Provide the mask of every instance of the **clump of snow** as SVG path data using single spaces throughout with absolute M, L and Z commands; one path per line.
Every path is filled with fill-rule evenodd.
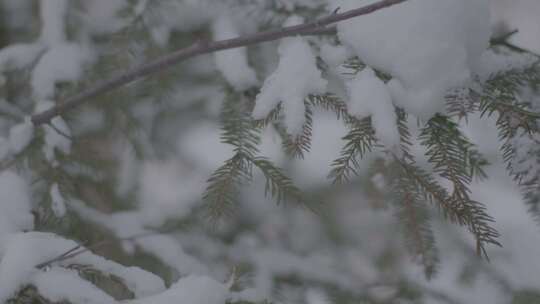
M 178 137 L 178 145 L 179 153 L 188 159 L 189 162 L 197 166 L 203 175 L 207 176 L 212 173 L 215 169 L 222 165 L 225 160 L 233 154 L 233 150 L 230 145 L 225 144 L 220 141 L 220 128 L 219 124 L 202 121 L 200 123 L 188 129 Z M 204 183 L 206 183 L 206 178 L 204 178 Z
M 59 82 L 68 82 L 77 81 L 82 75 L 84 66 L 92 62 L 94 58 L 92 52 L 87 48 L 78 44 L 70 43 L 62 43 L 50 48 L 40 59 L 33 71 L 31 79 L 31 85 L 34 95 L 38 99 L 45 99 L 54 97 L 55 84 Z
M 330 304 L 331 302 L 330 300 L 324 291 L 318 289 L 314 289 L 312 288 L 307 290 L 305 295 L 306 301 L 309 304 Z
M 84 11 L 84 15 L 81 16 L 85 23 L 85 30 L 86 30 L 93 34 L 106 34 L 116 32 L 129 24 L 127 18 L 122 18 L 118 16 L 121 10 L 126 8 L 128 4 L 126 0 L 93 0 L 91 1 L 86 1 L 82 2 Z
M 374 71 L 370 68 L 366 68 L 358 73 L 354 79 L 347 83 L 349 97 L 347 102 L 348 112 L 352 115 L 360 119 L 371 116 L 372 120 L 372 124 L 377 138 L 387 148 L 396 151 L 400 141 L 400 138 L 396 122 L 397 119 L 389 90 L 385 83 L 377 77 Z
M 34 133 L 34 127 L 29 117 L 27 117 L 23 123 L 18 124 L 11 127 L 9 131 L 9 145 L 11 153 L 17 154 L 24 150 L 31 141 L 33 137 Z
M 141 203 L 140 211 L 146 224 L 155 225 L 161 225 L 167 219 L 171 217 L 177 218 L 181 218 L 189 214 L 203 191 L 205 186 L 203 176 L 196 178 L 184 173 L 188 170 L 173 161 L 153 162 L 149 161 L 144 163 L 140 172 L 139 187 L 138 196 Z
M 51 250 L 50 249 L 47 244 L 43 244 L 45 248 L 34 248 L 31 243 L 26 241 L 25 234 L 13 234 L 1 243 L 5 246 L 5 249 L 2 258 L 0 261 L 0 303 L 6 303 L 7 299 L 15 295 L 19 288 L 28 283 L 31 277 L 32 273 L 37 270 L 33 267 L 41 261 L 39 252 Z
M 56 302 L 62 302 L 67 300 L 71 303 L 102 304 L 109 304 L 117 303 L 114 298 L 113 298 L 97 287 L 89 282 L 80 278 L 76 271 L 55 267 L 54 267 L 46 272 L 37 272 L 31 281 L 41 295 L 51 301 Z
M 284 118 L 284 123 L 289 134 L 296 135 L 301 132 L 305 121 L 305 108 L 304 99 L 311 94 L 322 94 L 326 91 L 327 81 L 322 78 L 321 71 L 317 68 L 315 55 L 307 41 L 303 37 L 285 38 L 281 43 L 278 50 L 280 58 L 277 69 L 266 79 L 260 92 L 256 98 L 256 104 L 252 114 L 255 119 L 263 119 L 281 102 L 283 108 Z M 301 23 L 300 18 L 291 17 L 285 25 L 291 25 Z
M 0 244 L 0 258 L 5 250 L 5 240 L 9 234 L 19 232 L 25 230 L 31 230 L 33 227 L 33 216 L 31 213 L 30 189 L 26 181 L 14 172 L 6 170 L 0 173 Z
M 393 102 L 415 116 L 427 119 L 436 113 L 444 110 L 444 95 L 447 90 L 462 85 L 469 80 L 471 72 L 482 52 L 488 47 L 490 34 L 490 17 L 489 0 L 416 0 L 402 3 L 359 18 L 354 18 L 338 24 L 338 30 L 341 41 L 352 48 L 357 56 L 369 66 L 392 75 L 393 79 L 388 83 Z M 343 10 L 357 8 L 375 1 L 365 1 L 343 0 L 335 4 Z
M 65 29 L 65 16 L 67 11 L 68 1 L 66 0 L 42 0 L 40 3 L 40 15 L 42 22 L 42 26 L 41 39 L 44 44 L 50 47 L 63 42 L 66 40 Z
M 127 267 L 94 254 L 87 252 L 71 259 L 67 262 L 73 263 L 77 263 L 85 265 L 91 265 L 98 270 L 108 274 L 114 275 L 120 278 L 126 286 L 126 287 L 132 291 L 137 298 L 144 297 L 156 294 L 166 289 L 162 279 L 152 273 L 135 266 Z
M 194 0 L 178 1 L 164 0 L 154 4 L 158 5 L 152 14 L 148 14 L 145 19 L 150 28 L 150 32 L 155 42 L 163 46 L 167 44 L 172 30 L 185 31 L 189 31 L 200 27 L 208 23 L 216 13 L 219 13 L 221 6 L 219 2 L 208 3 L 208 1 Z
M 43 49 L 41 45 L 35 43 L 33 44 L 22 44 L 13 44 L 6 47 L 0 49 L 0 71 L 7 71 L 19 69 L 29 66 L 37 57 L 42 50 Z
M 60 117 L 57 116 L 51 120 L 51 124 L 54 125 L 54 128 L 48 125 L 44 125 L 45 135 L 44 137 L 45 143 L 42 148 L 46 158 L 51 164 L 56 165 L 55 157 L 54 152 L 56 148 L 64 154 L 69 154 L 71 150 L 71 140 L 65 136 L 71 136 L 71 132 L 65 121 Z M 54 106 L 54 102 L 49 100 L 41 100 L 36 106 L 36 113 L 41 112 L 49 109 Z M 58 129 L 61 133 L 57 132 Z
M 322 44 L 320 51 L 320 56 L 331 68 L 335 68 L 344 63 L 347 59 L 351 57 L 351 53 L 349 49 L 343 46 L 338 46 L 327 44 Z
M 129 243 L 125 243 L 125 249 L 131 249 L 133 244 L 138 245 L 142 250 L 154 255 L 177 271 L 181 275 L 193 274 L 206 274 L 210 273 L 207 267 L 201 263 L 194 257 L 186 253 L 176 239 L 170 236 L 162 235 L 151 235 L 144 237 L 138 238 Z M 132 212 L 119 212 L 112 214 L 104 214 L 86 206 L 79 201 L 73 200 L 70 205 L 78 214 L 87 219 L 110 229 L 118 238 L 125 238 L 151 232 L 143 227 L 147 224 L 141 212 L 136 211 Z
M 220 304 L 224 303 L 228 300 L 230 293 L 226 285 L 206 276 L 188 276 L 181 279 L 170 287 L 168 290 L 155 296 L 126 302 L 132 304 L 141 304 L 145 303 L 162 304 L 176 303 L 180 302 L 184 304 Z
M 309 189 L 312 187 L 324 187 L 328 182 L 328 173 L 332 169 L 331 164 L 339 154 L 343 144 L 342 136 L 348 132 L 344 124 L 336 118 L 335 114 L 326 111 L 315 109 L 313 119 L 313 133 L 311 145 L 312 147 L 310 153 L 307 153 L 302 161 L 294 162 L 291 165 L 290 173 L 297 186 L 304 189 Z
M 247 51 L 245 47 L 217 52 L 214 54 L 215 62 L 218 69 L 229 83 L 238 91 L 242 91 L 254 86 L 257 85 L 257 79 L 255 71 L 248 65 Z M 215 40 L 221 40 L 235 38 L 241 36 L 229 14 L 223 14 L 215 20 L 212 25 L 212 31 Z
M 50 191 L 51 203 L 51 207 L 56 217 L 62 217 L 65 215 L 66 211 L 66 207 L 64 198 L 61 193 L 60 194 L 59 188 L 57 183 L 55 183 L 51 186 Z
M 376 189 L 379 191 L 383 192 L 390 187 L 385 177 L 382 173 L 377 173 L 371 177 L 371 181 Z
M 50 296 L 68 296 L 70 291 L 62 291 L 66 286 L 55 284 L 48 284 L 43 281 L 59 279 L 63 281 L 69 277 L 76 279 L 67 273 L 51 272 L 39 270 L 35 266 L 58 256 L 75 247 L 77 243 L 62 238 L 54 234 L 38 232 L 13 234 L 5 243 L 6 249 L 0 263 L 0 302 L 3 303 L 21 287 L 29 283 L 39 283 Z M 87 251 L 68 260 L 59 262 L 62 265 L 77 264 L 88 265 L 101 272 L 119 277 L 130 290 L 134 292 L 136 298 L 154 295 L 165 290 L 164 282 L 160 278 L 153 274 L 136 267 L 126 267 L 111 261 Z M 92 291 L 83 283 L 73 282 L 71 286 L 82 289 L 82 296 Z M 50 272 L 52 277 L 47 277 Z
M 515 52 L 507 51 L 501 49 L 496 51 L 492 50 L 488 50 L 482 54 L 475 70 L 475 75 L 477 75 L 480 81 L 485 81 L 499 74 L 513 70 L 523 70 L 533 65 L 539 59 L 535 56 L 530 54 L 516 54 Z

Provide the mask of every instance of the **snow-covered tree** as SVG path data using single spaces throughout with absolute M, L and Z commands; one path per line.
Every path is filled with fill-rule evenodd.
M 540 221 L 540 42 L 533 39 L 540 34 L 540 6 L 533 0 L 271 0 L 1 0 L 0 11 L 0 303 L 182 303 L 191 304 L 248 303 L 538 303 L 540 237 L 533 221 Z

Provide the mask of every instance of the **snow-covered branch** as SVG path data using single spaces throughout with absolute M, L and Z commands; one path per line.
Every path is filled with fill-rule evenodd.
M 47 110 L 36 114 L 32 116 L 32 121 L 35 126 L 49 123 L 51 119 L 68 111 L 79 106 L 90 99 L 148 75 L 156 73 L 179 63 L 190 58 L 219 51 L 258 44 L 264 42 L 272 41 L 287 37 L 301 35 L 318 35 L 331 33 L 335 31 L 330 25 L 341 21 L 368 14 L 406 1 L 408 0 L 383 0 L 357 9 L 353 9 L 342 13 L 336 13 L 318 20 L 301 24 L 239 37 L 235 38 L 216 41 L 199 41 L 188 47 L 179 50 L 138 67 L 134 68 L 130 71 L 122 73 L 95 85 L 74 96 L 70 97 Z

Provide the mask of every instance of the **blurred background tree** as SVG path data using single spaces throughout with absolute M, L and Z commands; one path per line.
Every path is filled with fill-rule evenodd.
M 395 117 L 400 146 L 394 151 L 379 140 L 375 116 L 361 118 L 350 113 L 348 101 L 332 90 L 310 95 L 304 100 L 301 131 L 291 135 L 290 104 L 282 103 L 260 120 L 251 116 L 265 79 L 277 68 L 286 42 L 273 41 L 241 49 L 196 57 L 98 96 L 46 124 L 33 128 L 28 118 L 113 76 L 198 41 L 220 40 L 281 27 L 297 15 L 309 21 L 329 15 L 335 10 L 323 0 L 262 1 L 254 0 L 137 0 L 3 0 L 0 4 L 0 230 L 0 300 L 9 303 L 110 303 L 126 300 L 136 303 L 191 303 L 540 303 L 540 264 L 535 262 L 540 252 L 540 239 L 535 222 L 539 214 L 540 141 L 538 134 L 540 111 L 538 48 L 540 6 L 534 1 L 492 1 L 493 33 L 490 49 L 486 53 L 487 73 L 476 75 L 468 86 L 446 93 L 446 112 L 423 121 L 396 107 Z M 337 67 L 323 49 L 342 45 L 335 33 L 302 39 L 315 55 L 316 66 L 331 83 L 334 71 L 355 77 L 369 70 L 362 58 L 351 56 Z M 385 84 L 393 75 L 375 68 L 375 76 Z

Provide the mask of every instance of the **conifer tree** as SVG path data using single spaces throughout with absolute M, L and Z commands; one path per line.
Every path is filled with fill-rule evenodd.
M 513 32 L 490 35 L 487 0 L 459 0 L 452 4 L 441 0 L 330 1 L 320 0 L 259 1 L 255 0 L 114 0 L 6 0 L 0 4 L 0 284 L 0 303 L 273 303 L 462 303 L 464 298 L 430 284 L 453 264 L 456 280 L 469 287 L 488 281 L 514 303 L 532 303 L 540 298 L 540 291 L 527 290 L 497 269 L 497 257 L 505 244 L 489 201 L 479 201 L 475 186 L 490 179 L 492 173 L 501 161 L 520 189 L 530 217 L 540 221 L 540 56 L 511 43 Z M 488 122 L 497 128 L 499 151 L 487 151 L 470 133 L 473 124 Z M 431 31 L 424 26 L 439 14 L 464 17 L 461 24 L 440 19 Z M 449 258 L 449 247 L 458 252 L 459 264 Z M 392 57 L 398 47 L 403 47 L 403 58 Z M 410 41 L 398 34 L 411 32 Z

